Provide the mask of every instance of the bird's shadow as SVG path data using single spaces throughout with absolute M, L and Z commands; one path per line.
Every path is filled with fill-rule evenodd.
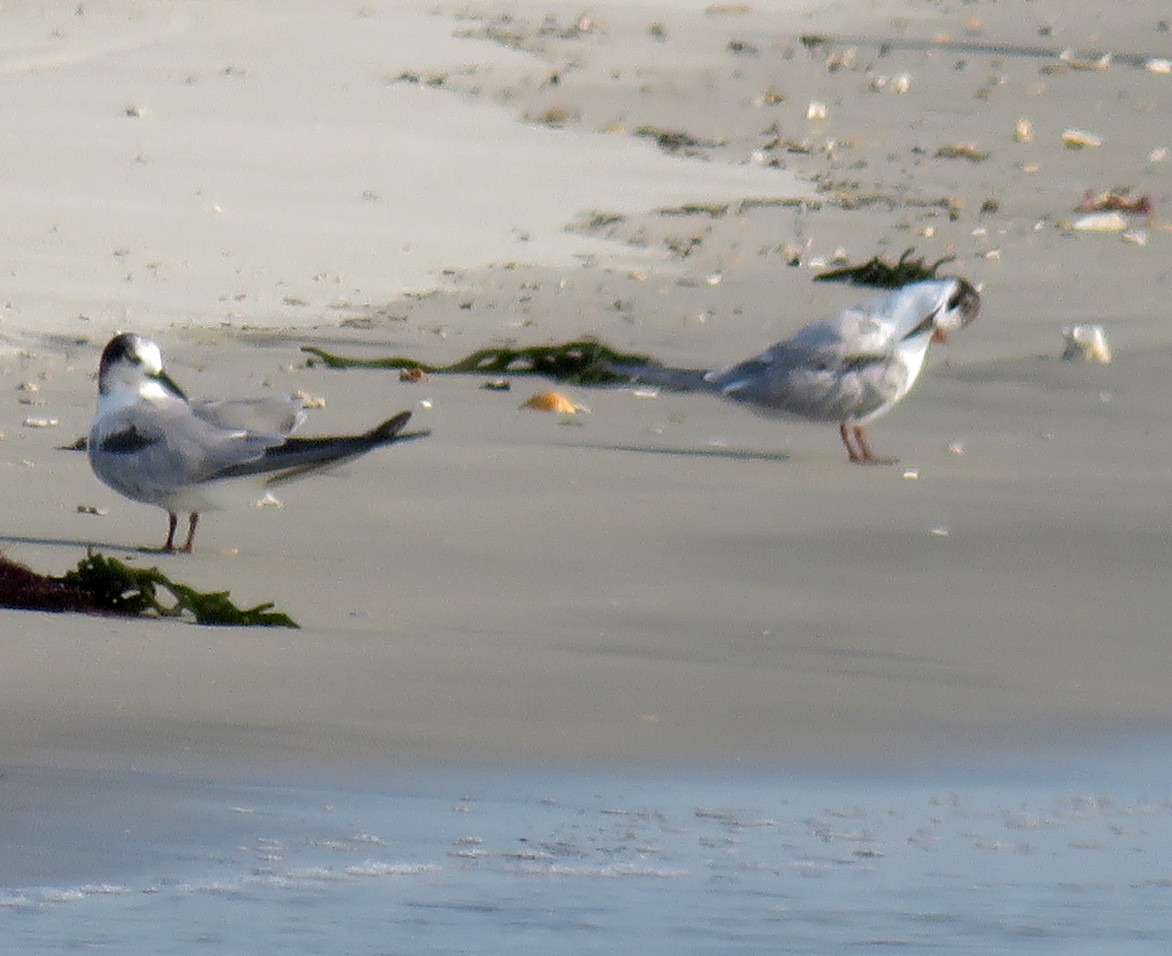
M 41 538 L 29 536 L 0 535 L 0 549 L 9 545 L 24 545 L 57 548 L 82 549 L 120 552 L 127 556 L 146 555 L 161 555 L 169 553 L 160 549 L 130 546 L 121 543 L 105 542 L 90 540 L 55 538 Z
M 791 460 L 791 454 L 783 452 L 770 452 L 748 449 L 714 448 L 683 448 L 630 444 L 567 443 L 564 447 L 569 447 L 597 451 L 608 451 L 684 457 L 712 458 L 730 460 L 740 460 L 782 462 Z

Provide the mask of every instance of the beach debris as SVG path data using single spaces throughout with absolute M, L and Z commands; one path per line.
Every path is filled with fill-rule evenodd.
M 285 507 L 284 502 L 270 491 L 259 498 L 253 503 L 255 508 L 275 507 L 279 510 Z
M 1062 330 L 1065 347 L 1062 355 L 1063 359 L 1070 360 L 1081 357 L 1085 360 L 1102 364 L 1110 364 L 1112 355 L 1103 327 L 1099 324 L 1078 324 L 1065 326 Z
M 299 391 L 293 392 L 293 397 L 301 401 L 303 408 L 308 409 L 320 409 L 326 407 L 326 401 L 324 397 L 316 396 L 304 391 Z
M 1121 235 L 1121 239 L 1131 244 L 1139 246 L 1146 246 L 1148 241 L 1148 236 L 1146 232 L 1142 230 L 1126 230 Z
M 936 150 L 935 157 L 949 159 L 964 159 L 975 163 L 987 160 L 991 154 L 987 151 L 981 150 L 974 145 L 965 143 L 965 144 L 948 145 L 940 147 Z
M 534 394 L 519 407 L 523 409 L 572 415 L 587 411 L 583 406 L 578 406 L 563 394 L 555 391 L 543 391 Z
M 897 94 L 905 94 L 910 90 L 911 82 L 911 78 L 909 74 L 905 73 L 900 73 L 892 80 L 892 86 Z
M 809 121 L 824 121 L 828 119 L 829 113 L 828 107 L 823 103 L 816 101 L 811 101 L 807 107 L 806 118 Z
M 585 338 L 562 344 L 521 348 L 492 347 L 476 351 L 465 358 L 446 366 L 429 365 L 407 357 L 393 357 L 378 359 L 362 359 L 341 357 L 312 346 L 302 346 L 302 351 L 310 355 L 307 365 L 322 364 L 331 369 L 372 368 L 393 369 L 418 368 L 429 374 L 444 374 L 537 375 L 577 384 L 608 384 L 628 381 L 628 376 L 611 371 L 616 366 L 641 366 L 651 361 L 648 356 L 618 352 L 594 339 Z
M 28 428 L 42 429 L 56 427 L 59 423 L 58 418 L 44 417 L 31 417 L 23 419 L 23 427 Z
M 1033 140 L 1033 130 L 1032 125 L 1028 119 L 1020 118 L 1015 125 L 1014 136 L 1015 141 L 1019 143 L 1027 143 Z
M 0 554 L 0 606 L 20 609 L 134 616 L 178 617 L 188 613 L 198 624 L 224 626 L 275 626 L 297 628 L 297 624 L 285 614 L 271 610 L 271 602 L 242 610 L 230 600 L 228 591 L 204 593 L 170 579 L 156 568 L 133 568 L 118 560 L 89 549 L 76 568 L 59 577 L 43 575 Z M 174 603 L 163 603 L 159 598 L 159 588 L 169 591 Z
M 427 380 L 427 374 L 422 368 L 405 368 L 400 370 L 399 377 L 400 382 L 409 383 L 419 383 Z
M 1069 228 L 1077 231 L 1100 232 L 1122 232 L 1128 228 L 1128 220 L 1123 214 L 1117 211 L 1089 213 L 1078 218 L 1069 224 Z
M 502 378 L 490 379 L 481 384 L 480 388 L 484 390 L 491 391 L 506 392 L 511 390 L 511 384 L 508 379 Z
M 1103 140 L 1101 136 L 1084 130 L 1069 129 L 1062 132 L 1062 142 L 1067 149 L 1096 148 L 1102 146 Z
M 1149 163 L 1158 163 L 1167 161 L 1171 154 L 1168 148 L 1162 147 L 1153 149 L 1149 154 L 1148 159 Z
M 1172 74 L 1172 61 L 1164 58 L 1151 58 L 1146 60 L 1144 65 L 1146 70 L 1153 73 L 1162 74 Z
M 1096 57 L 1079 57 L 1071 49 L 1066 49 L 1059 54 L 1058 59 L 1060 63 L 1072 69 L 1082 70 L 1106 71 L 1110 66 L 1113 58 L 1109 52 Z
M 106 510 L 94 505 L 84 504 L 80 504 L 76 506 L 76 513 L 81 514 L 85 514 L 97 516 L 104 516 L 108 513 Z
M 923 257 L 912 257 L 915 250 L 913 246 L 905 250 L 894 265 L 877 256 L 859 265 L 843 267 L 824 272 L 814 277 L 814 281 L 838 281 L 852 284 L 882 288 L 895 288 L 917 281 L 937 278 L 937 271 L 943 265 L 955 260 L 955 256 L 946 256 L 928 265 Z
M 1117 211 L 1143 215 L 1150 215 L 1152 211 L 1152 203 L 1150 198 L 1147 194 L 1137 197 L 1128 196 L 1128 189 L 1120 188 L 1106 191 L 1096 194 L 1088 190 L 1077 209 L 1084 212 Z
M 682 130 L 667 129 L 646 125 L 635 130 L 635 136 L 653 139 L 661 149 L 670 153 L 716 147 L 724 144 L 724 140 L 716 139 L 702 139 Z

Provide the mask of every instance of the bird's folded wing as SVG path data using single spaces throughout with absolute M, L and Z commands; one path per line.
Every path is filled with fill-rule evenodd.
M 246 431 L 256 435 L 285 436 L 296 430 L 306 420 L 302 400 L 294 396 L 270 396 L 251 399 L 215 400 L 211 399 L 196 399 L 191 402 L 191 411 L 199 418 L 216 427 L 236 431 Z

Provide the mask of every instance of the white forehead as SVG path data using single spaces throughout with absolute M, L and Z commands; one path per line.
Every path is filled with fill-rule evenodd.
M 153 373 L 161 371 L 163 367 L 162 353 L 158 345 L 151 340 L 143 338 L 137 338 L 134 350 L 146 370 Z

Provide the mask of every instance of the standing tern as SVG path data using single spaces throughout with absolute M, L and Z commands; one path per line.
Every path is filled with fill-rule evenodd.
M 981 306 L 978 291 L 963 278 L 919 281 L 845 310 L 833 318 L 808 324 L 790 338 L 743 362 L 715 370 L 679 369 L 653 366 L 631 370 L 636 380 L 678 391 L 703 391 L 749 406 L 755 413 L 772 418 L 801 418 L 816 422 L 836 423 L 851 462 L 862 464 L 892 463 L 872 453 L 863 426 L 887 412 L 906 396 L 919 377 L 930 342 L 946 340 L 946 334 L 975 320 Z
M 270 483 L 292 478 L 363 454 L 381 446 L 426 436 L 429 432 L 402 432 L 412 413 L 405 410 L 363 434 L 307 438 L 288 437 L 305 420 L 300 399 L 294 397 L 229 400 L 189 400 L 164 369 L 161 351 L 157 343 L 133 333 L 116 335 L 105 347 L 100 362 L 98 403 L 87 445 L 91 468 L 102 482 L 129 499 L 159 506 L 168 512 L 169 528 L 163 551 L 173 551 L 179 513 L 189 514 L 188 534 L 181 551 L 191 552 L 200 512 L 215 507 L 214 491 L 230 478 L 259 477 Z

